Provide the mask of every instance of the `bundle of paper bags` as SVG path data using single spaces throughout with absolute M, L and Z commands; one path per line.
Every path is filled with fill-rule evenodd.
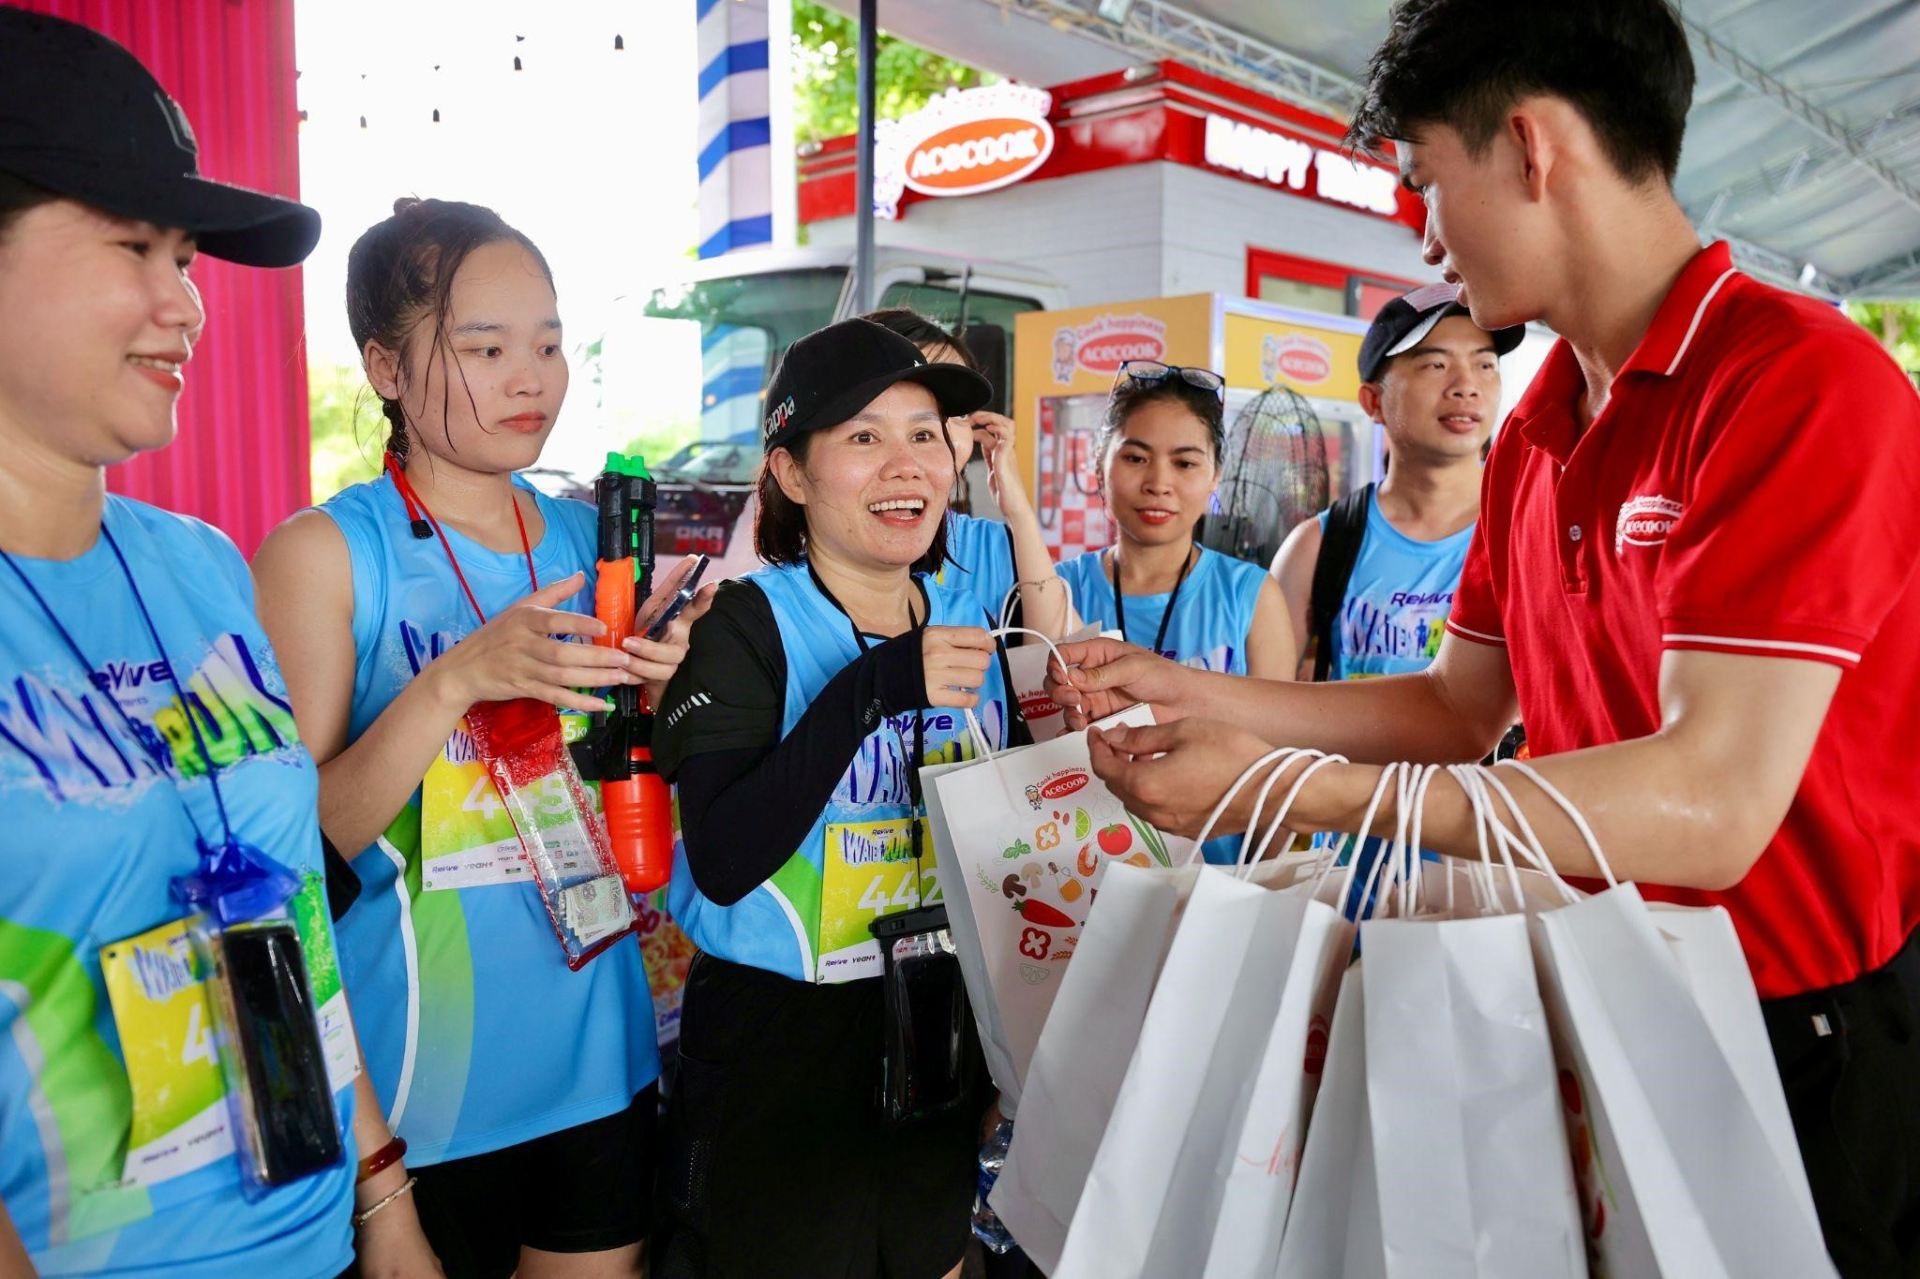
M 1373 800 L 1394 792 L 1401 826 L 1376 857 L 1343 857 L 1356 843 L 1341 840 L 1304 861 L 1278 858 L 1286 811 L 1307 773 L 1332 761 L 1309 751 L 1276 751 L 1246 771 L 1225 798 L 1253 785 L 1259 805 L 1237 867 L 1200 864 L 1197 842 L 1168 836 L 1128 813 L 1090 771 L 1085 732 L 924 773 L 940 877 L 990 1068 L 1014 1123 L 1012 1147 L 989 1201 L 1020 1246 L 1053 1279 L 1099 1276 L 1623 1276 L 1746 1277 L 1832 1275 L 1749 972 L 1726 912 L 1646 903 L 1630 882 L 1587 896 L 1562 882 L 1516 808 L 1517 787 L 1535 787 L 1572 816 L 1601 867 L 1606 859 L 1577 810 L 1527 766 L 1389 767 Z M 1481 860 L 1422 860 L 1417 817 L 1426 787 L 1460 786 L 1479 817 Z M 1339 907 L 1358 899 L 1371 910 L 1357 927 Z M 1108 723 L 1152 722 L 1139 706 Z

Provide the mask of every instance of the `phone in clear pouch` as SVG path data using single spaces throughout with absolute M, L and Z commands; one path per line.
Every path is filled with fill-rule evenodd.
M 944 905 L 917 908 L 874 920 L 870 927 L 882 950 L 885 1000 L 885 1038 L 881 1100 L 882 1111 L 891 1122 L 906 1122 L 949 1110 L 967 1101 L 972 1090 L 972 1017 Z
M 339 1165 L 344 1155 L 339 1124 L 298 932 L 290 920 L 272 920 L 237 925 L 201 934 L 210 963 L 209 999 L 218 1029 L 219 1054 L 226 1081 L 243 1186 L 250 1197 Z

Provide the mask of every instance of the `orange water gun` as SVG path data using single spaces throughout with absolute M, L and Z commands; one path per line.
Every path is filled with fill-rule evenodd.
M 650 893 L 668 882 L 674 858 L 670 793 L 652 760 L 650 738 L 654 718 L 640 686 L 619 684 L 611 690 L 614 706 L 572 750 L 582 774 L 601 783 L 603 811 L 614 854 L 627 890 L 634 894 Z M 636 612 L 651 591 L 654 562 L 654 515 L 657 503 L 655 483 L 641 457 L 609 452 L 606 467 L 594 486 L 598 511 L 598 559 L 594 614 L 607 628 L 593 643 L 617 649 L 636 634 Z

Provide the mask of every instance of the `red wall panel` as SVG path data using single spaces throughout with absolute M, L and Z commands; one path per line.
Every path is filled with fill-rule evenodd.
M 201 518 L 225 530 L 248 556 L 277 522 L 310 501 L 309 425 L 300 269 L 273 271 L 241 267 L 202 257 L 193 270 L 208 312 L 208 324 L 189 368 L 178 410 L 179 434 L 173 446 L 109 469 L 112 490 Z M 211 178 L 291 197 L 299 195 L 293 0 L 23 0 L 22 7 L 68 18 L 103 32 L 130 49 L 183 107 L 198 138 L 201 172 Z

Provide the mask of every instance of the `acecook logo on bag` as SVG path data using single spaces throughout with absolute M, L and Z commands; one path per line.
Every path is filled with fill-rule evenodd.
M 1086 771 L 1079 769 L 1070 769 L 1046 779 L 1040 786 L 1040 793 L 1043 798 L 1050 801 L 1063 798 L 1078 791 L 1088 785 L 1090 778 Z
M 1036 690 L 1021 696 L 1020 707 L 1023 717 L 1029 721 L 1046 718 L 1061 713 L 1061 708 L 1048 697 L 1043 690 Z

